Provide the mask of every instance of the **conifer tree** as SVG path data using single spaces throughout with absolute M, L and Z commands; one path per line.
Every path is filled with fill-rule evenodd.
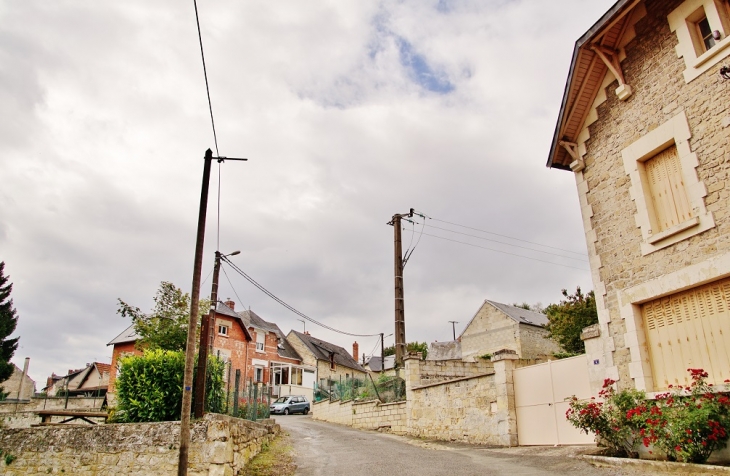
M 0 262 L 0 383 L 6 381 L 12 374 L 14 366 L 10 361 L 17 348 L 19 338 L 8 339 L 15 330 L 17 325 L 17 318 L 16 311 L 13 307 L 13 302 L 10 296 L 12 289 L 12 283 L 8 283 L 9 278 L 4 275 L 5 262 Z M 2 387 L 0 387 L 0 396 L 2 396 Z

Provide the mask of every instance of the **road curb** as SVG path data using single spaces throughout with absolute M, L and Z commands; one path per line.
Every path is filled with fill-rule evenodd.
M 644 469 L 647 473 L 652 472 L 658 472 L 676 474 L 725 474 L 730 475 L 730 467 L 713 465 L 705 465 L 652 460 L 648 460 L 590 455 L 581 456 L 596 466 L 625 467 Z

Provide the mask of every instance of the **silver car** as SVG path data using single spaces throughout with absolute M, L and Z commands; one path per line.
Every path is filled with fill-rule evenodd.
M 270 405 L 270 414 L 282 414 L 287 415 L 291 413 L 301 413 L 305 415 L 310 411 L 310 402 L 303 396 L 289 395 L 291 396 L 284 396 L 279 398 Z

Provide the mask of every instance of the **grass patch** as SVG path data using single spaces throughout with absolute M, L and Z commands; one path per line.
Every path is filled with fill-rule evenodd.
M 246 465 L 243 472 L 243 476 L 293 476 L 297 465 L 293 463 L 292 453 L 293 449 L 290 443 L 288 434 L 282 433 L 268 444 L 263 446 L 262 451 Z

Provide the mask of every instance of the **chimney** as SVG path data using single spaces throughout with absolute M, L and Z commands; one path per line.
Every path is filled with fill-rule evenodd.
M 236 309 L 235 308 L 235 302 L 231 300 L 229 299 L 231 298 L 227 298 L 227 299 L 224 304 L 232 310 Z
M 358 361 L 359 353 L 359 346 L 357 342 L 355 341 L 353 344 L 353 358 L 356 362 Z

